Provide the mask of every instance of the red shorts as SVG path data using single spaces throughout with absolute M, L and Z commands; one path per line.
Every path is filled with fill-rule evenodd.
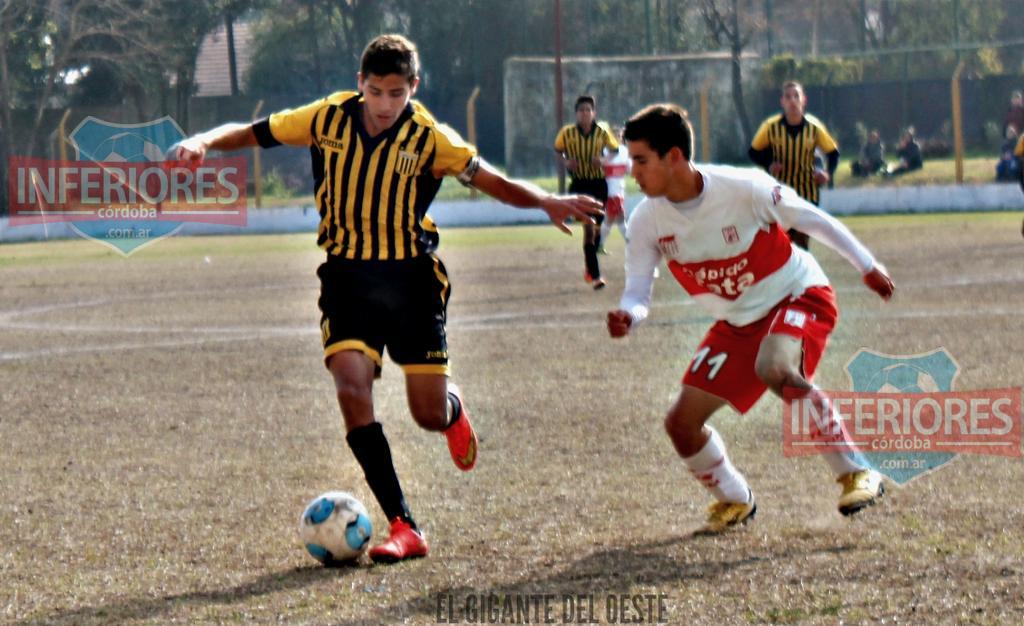
M 726 400 L 740 413 L 746 413 L 768 388 L 755 374 L 755 361 L 763 339 L 770 334 L 784 334 L 803 341 L 803 375 L 811 381 L 838 318 L 834 291 L 828 286 L 809 287 L 799 298 L 783 300 L 761 319 L 745 326 L 734 326 L 724 321 L 718 321 L 711 328 L 700 345 L 683 378 L 683 384 L 695 387 Z
M 605 207 L 605 219 L 610 223 L 622 218 L 624 218 L 624 196 L 612 196 L 607 199 Z

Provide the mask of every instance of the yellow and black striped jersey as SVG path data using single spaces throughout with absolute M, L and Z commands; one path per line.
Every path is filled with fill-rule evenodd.
M 576 172 L 570 172 L 572 179 L 604 179 L 603 166 L 593 164 L 594 157 L 601 158 L 605 147 L 617 151 L 619 144 L 614 134 L 605 122 L 594 122 L 589 133 L 584 133 L 578 124 L 572 124 L 564 126 L 557 135 L 554 144 L 554 149 L 578 163 Z
M 769 118 L 762 123 L 751 143 L 752 148 L 759 151 L 770 148 L 773 160 L 783 164 L 783 170 L 777 177 L 779 181 L 795 189 L 800 196 L 817 205 L 819 198 L 819 191 L 814 179 L 814 169 L 815 148 L 819 148 L 826 154 L 838 150 L 838 145 L 826 129 L 825 125 L 812 115 L 805 114 L 804 119 L 799 126 L 789 126 L 782 112 Z
M 356 260 L 398 260 L 411 258 L 433 251 L 438 241 L 436 228 L 425 215 L 446 174 L 456 176 L 462 174 L 476 157 L 476 149 L 450 128 L 437 122 L 421 103 L 413 100 L 391 128 L 372 138 L 365 129 L 361 115 L 364 100 L 359 92 L 343 91 L 294 109 L 277 112 L 252 126 L 261 147 L 283 144 L 309 147 L 311 151 L 315 199 L 320 215 L 318 245 L 330 254 Z

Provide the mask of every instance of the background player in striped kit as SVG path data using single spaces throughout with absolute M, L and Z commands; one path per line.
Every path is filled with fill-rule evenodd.
M 373 411 L 373 381 L 380 376 L 384 349 L 404 370 L 409 409 L 418 426 L 445 434 L 453 461 L 462 470 L 472 469 L 477 459 L 477 439 L 458 388 L 450 384 L 445 324 L 450 287 L 444 266 L 434 252 L 440 236 L 425 213 L 447 174 L 510 205 L 542 208 L 558 228 L 571 235 L 565 220 L 572 218 L 586 223 L 601 212 L 601 203 L 583 196 L 553 196 L 525 182 L 509 180 L 481 160 L 474 149 L 412 98 L 419 84 L 419 57 L 414 43 L 399 35 L 381 35 L 370 42 L 362 55 L 357 91 L 341 91 L 301 107 L 279 112 L 251 124 L 227 124 L 183 141 L 178 148 L 178 158 L 201 162 L 208 150 L 234 150 L 259 145 L 265 148 L 286 144 L 310 149 L 315 198 L 320 212 L 318 243 L 326 252 L 326 260 L 318 269 L 324 362 L 333 377 L 349 444 L 391 526 L 388 541 L 369 549 L 373 561 L 390 562 L 427 555 L 428 547 L 405 501 L 392 460 L 390 446 Z
M 608 192 L 601 161 L 605 149 L 617 149 L 619 144 L 607 124 L 596 120 L 596 102 L 592 96 L 584 95 L 577 98 L 575 105 L 576 123 L 564 126 L 556 136 L 554 147 L 557 157 L 570 173 L 571 179 L 569 189 L 570 193 L 585 194 L 605 204 Z M 597 254 L 602 216 L 598 216 L 595 225 L 584 223 L 584 235 L 585 280 L 591 283 L 594 289 L 602 289 L 606 284 L 601 275 Z
M 766 119 L 755 134 L 748 152 L 751 160 L 760 165 L 779 181 L 795 190 L 801 197 L 815 205 L 819 204 L 819 186 L 830 184 L 839 160 L 838 145 L 821 121 L 806 112 L 807 99 L 802 84 L 792 81 L 784 83 L 780 101 L 783 111 Z M 790 230 L 789 234 L 794 243 L 804 249 L 808 249 L 808 236 L 796 230 Z M 827 172 L 815 166 L 815 148 L 823 150 L 827 161 Z

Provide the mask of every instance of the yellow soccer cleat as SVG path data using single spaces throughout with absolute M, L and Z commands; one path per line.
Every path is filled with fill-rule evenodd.
M 705 526 L 696 532 L 697 535 L 714 535 L 722 533 L 737 525 L 744 524 L 754 518 L 757 510 L 756 503 L 751 493 L 748 503 L 720 502 L 715 502 L 708 507 L 709 514 Z
M 838 511 L 845 516 L 853 515 L 863 509 L 876 503 L 883 495 L 885 490 L 881 475 L 875 471 L 866 469 L 845 474 L 838 478 L 837 482 L 843 485 L 843 491 L 839 500 Z

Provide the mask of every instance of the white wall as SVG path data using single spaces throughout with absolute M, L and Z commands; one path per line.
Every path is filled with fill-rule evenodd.
M 911 187 L 889 187 L 824 190 L 821 206 L 834 215 L 851 215 L 920 212 L 970 212 L 1012 210 L 1024 210 L 1024 195 L 1017 184 L 988 184 L 984 185 Z M 547 216 L 541 210 L 519 210 L 488 199 L 476 201 L 436 202 L 429 212 L 439 227 L 547 223 Z M 317 212 L 311 207 L 249 210 L 247 227 L 240 227 L 193 223 L 186 223 L 177 235 L 315 232 L 319 219 Z M 7 218 L 0 218 L 0 243 L 67 238 L 77 236 L 66 223 L 11 227 Z M 635 194 L 627 200 L 632 207 L 641 199 Z

